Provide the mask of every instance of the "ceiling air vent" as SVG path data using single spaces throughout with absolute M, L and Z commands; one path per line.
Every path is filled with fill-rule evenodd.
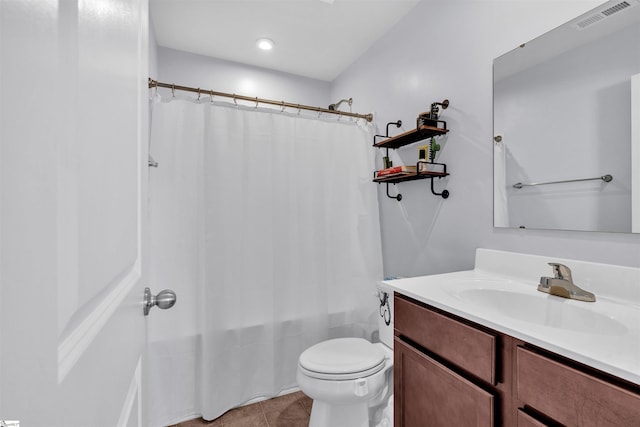
M 577 29 L 581 30 L 589 26 L 601 21 L 606 18 L 636 4 L 636 3 L 631 4 L 627 1 L 623 1 L 601 11 L 591 15 L 579 21 L 574 24 Z
M 609 16 L 622 10 L 632 5 L 625 1 L 622 2 L 617 4 L 601 12 L 604 16 Z

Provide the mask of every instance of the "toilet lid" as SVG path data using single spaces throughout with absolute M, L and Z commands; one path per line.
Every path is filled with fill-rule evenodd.
M 305 350 L 300 356 L 299 365 L 307 375 L 318 378 L 331 379 L 349 379 L 367 376 L 379 371 L 385 366 L 385 355 L 381 348 L 361 338 L 340 338 L 321 342 Z

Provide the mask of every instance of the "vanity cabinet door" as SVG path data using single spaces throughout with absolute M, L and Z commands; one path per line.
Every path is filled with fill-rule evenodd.
M 394 377 L 395 427 L 444 427 L 459 426 L 490 427 L 494 426 L 494 396 L 431 358 L 408 345 L 396 337 L 394 344 Z
M 635 427 L 640 426 L 640 395 L 569 366 L 524 348 L 518 347 L 516 375 L 517 396 L 519 400 L 556 421 L 565 425 L 587 427 L 591 426 L 606 427 Z

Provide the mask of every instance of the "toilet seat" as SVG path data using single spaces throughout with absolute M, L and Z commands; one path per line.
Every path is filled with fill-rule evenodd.
M 379 347 L 362 338 L 340 338 L 321 342 L 307 349 L 299 357 L 299 367 L 304 374 L 310 377 L 329 380 L 349 380 L 366 377 L 375 374 L 385 367 L 385 354 Z

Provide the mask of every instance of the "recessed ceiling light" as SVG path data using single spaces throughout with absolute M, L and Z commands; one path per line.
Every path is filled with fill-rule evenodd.
M 274 43 L 271 39 L 265 38 L 261 38 L 256 41 L 256 46 L 262 50 L 268 51 L 273 49 L 275 44 Z

